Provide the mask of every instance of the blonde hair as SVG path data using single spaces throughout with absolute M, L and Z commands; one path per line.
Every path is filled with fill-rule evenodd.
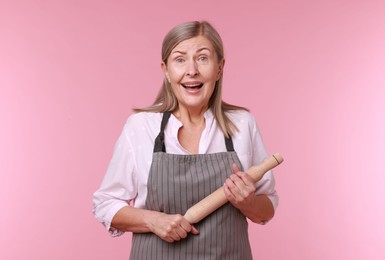
M 223 44 L 220 36 L 211 24 L 205 21 L 200 22 L 196 21 L 179 24 L 167 33 L 163 41 L 162 48 L 162 60 L 167 66 L 167 59 L 174 48 L 182 41 L 198 36 L 204 36 L 212 43 L 217 55 L 218 62 L 221 62 L 224 58 L 224 53 Z M 246 108 L 229 104 L 222 100 L 222 89 L 223 73 L 216 83 L 214 91 L 209 101 L 208 107 L 211 108 L 215 118 L 225 136 L 228 137 L 238 130 L 228 117 L 225 112 L 233 110 L 244 110 L 249 111 Z M 178 101 L 172 90 L 171 86 L 168 80 L 164 79 L 162 86 L 155 100 L 152 105 L 144 108 L 135 108 L 133 112 L 160 112 L 173 111 L 178 108 Z

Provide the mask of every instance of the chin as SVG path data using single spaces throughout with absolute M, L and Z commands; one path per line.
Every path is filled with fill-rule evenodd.
M 187 109 L 200 109 L 206 107 L 208 107 L 208 102 L 180 102 L 178 103 Z

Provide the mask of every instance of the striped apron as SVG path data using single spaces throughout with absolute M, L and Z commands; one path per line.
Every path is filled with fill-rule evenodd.
M 167 154 L 164 143 L 164 130 L 171 113 L 164 112 L 160 132 L 155 141 L 154 152 L 147 185 L 148 191 L 145 208 L 151 210 L 172 214 L 179 214 L 184 215 L 187 209 L 223 185 L 227 177 L 232 174 L 232 164 L 236 163 L 241 170 L 241 164 L 234 150 L 231 138 L 225 138 L 227 152 L 208 154 L 180 155 L 174 154 Z M 244 215 L 229 202 L 210 215 L 194 225 L 199 231 L 198 235 L 189 233 L 187 237 L 173 243 L 168 243 L 152 233 L 133 233 L 132 246 L 130 260 L 151 260 L 155 259 L 170 260 L 207 260 L 212 259 L 247 260 L 252 259 L 251 250 L 248 238 L 248 224 Z

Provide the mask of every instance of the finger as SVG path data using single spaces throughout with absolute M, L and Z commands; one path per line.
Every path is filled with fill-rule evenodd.
M 177 231 L 179 224 L 177 224 L 174 222 L 172 223 L 171 224 L 171 225 L 167 227 L 166 231 L 167 233 L 167 237 L 168 237 L 174 241 L 176 240 L 180 240 L 180 237 Z
M 195 227 L 191 225 L 191 233 L 195 234 L 195 235 L 199 234 L 199 232 Z
M 197 229 L 186 220 L 181 222 L 181 226 L 187 233 L 190 232 L 194 234 L 198 234 L 200 232 Z
M 225 183 L 229 189 L 229 190 L 233 191 L 233 189 L 237 188 L 236 181 L 238 178 L 237 176 L 231 175 L 230 177 L 226 179 Z
M 235 202 L 235 196 L 229 186 L 227 182 L 226 182 L 223 187 L 224 189 L 225 194 L 227 199 L 231 202 Z M 230 181 L 231 185 L 235 186 L 231 183 Z
M 245 189 L 246 189 L 245 184 L 242 179 L 235 175 L 231 175 L 226 181 L 226 184 L 234 198 L 234 200 L 238 200 L 240 196 L 241 197 L 245 197 L 243 196 Z
M 241 191 L 247 190 L 249 192 L 255 192 L 256 190 L 256 186 L 254 181 L 251 176 L 244 172 L 237 172 L 236 175 L 241 179 L 243 183 L 242 183 L 243 185 L 241 189 L 243 190 Z M 240 185 L 238 182 L 238 186 Z
M 176 229 L 175 232 L 177 236 L 177 239 L 175 240 L 180 240 L 181 238 L 185 238 L 187 235 L 186 229 L 185 231 L 181 226 L 180 228 Z
M 172 243 L 174 242 L 174 238 L 172 237 L 171 233 L 167 232 L 164 236 L 161 236 L 162 239 L 167 242 Z
M 225 183 L 229 193 L 227 199 L 231 202 L 236 203 L 241 201 L 255 191 L 255 188 L 253 183 L 250 184 L 253 186 L 249 186 L 244 183 L 242 179 L 237 176 L 231 176 Z
M 235 174 L 230 175 L 228 179 L 234 184 L 232 186 L 231 183 L 228 183 L 230 188 L 232 189 L 236 187 L 240 190 L 243 190 L 245 185 L 244 181 L 243 180 L 239 175 L 243 174 L 241 173 L 243 172 L 238 172 Z
M 173 243 L 175 241 L 169 238 L 163 238 L 163 240 L 169 243 Z
M 182 220 L 180 224 L 181 228 L 183 228 L 186 232 L 190 232 L 191 230 L 192 225 L 191 227 L 191 225 L 187 220 L 183 219 L 183 222 Z
M 174 232 L 167 232 L 166 237 L 165 235 L 164 240 L 166 240 L 168 242 L 173 242 L 175 240 L 176 236 Z
M 246 173 L 240 171 L 230 176 L 230 178 L 238 188 L 239 189 L 239 193 L 245 195 L 243 196 L 248 196 L 248 193 L 255 192 L 256 188 L 252 178 Z
M 239 167 L 234 163 L 232 164 L 233 172 L 235 173 L 240 171 Z
M 234 173 L 234 174 L 240 178 L 244 183 L 249 184 L 254 184 L 254 182 L 251 176 L 244 172 L 239 171 Z

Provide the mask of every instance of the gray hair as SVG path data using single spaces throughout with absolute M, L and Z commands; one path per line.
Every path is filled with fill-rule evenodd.
M 206 37 L 213 45 L 218 61 L 221 62 L 224 58 L 224 50 L 221 37 L 211 24 L 205 21 L 195 21 L 191 22 L 187 22 L 176 26 L 168 32 L 163 41 L 162 48 L 162 60 L 167 66 L 167 60 L 173 49 L 180 43 L 185 40 L 200 36 Z M 225 112 L 232 110 L 248 110 L 245 108 L 229 104 L 222 100 L 222 89 L 223 73 L 216 83 L 214 91 L 209 101 L 208 107 L 212 109 L 214 116 L 218 123 L 222 131 L 226 137 L 231 136 L 237 128 L 228 117 Z M 172 90 L 171 86 L 167 79 L 164 79 L 160 90 L 155 100 L 151 106 L 143 108 L 135 108 L 133 112 L 158 112 L 173 111 L 178 108 L 178 101 Z

